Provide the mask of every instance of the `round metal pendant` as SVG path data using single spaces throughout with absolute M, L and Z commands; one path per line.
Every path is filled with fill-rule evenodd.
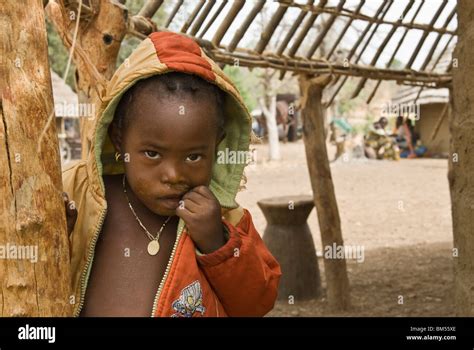
M 148 245 L 147 250 L 149 254 L 154 256 L 155 255 L 159 252 L 160 248 L 159 242 L 155 240 L 151 240 Z

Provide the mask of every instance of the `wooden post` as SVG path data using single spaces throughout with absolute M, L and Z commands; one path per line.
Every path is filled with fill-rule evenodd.
M 458 22 L 458 41 L 453 57 L 453 91 L 451 95 L 452 109 L 450 120 L 451 142 L 451 154 L 449 158 L 449 171 L 448 175 L 450 187 L 451 197 L 454 242 L 453 247 L 453 253 L 455 277 L 454 285 L 456 308 L 458 316 L 474 316 L 474 175 L 474 113 L 472 107 L 474 103 L 474 77 L 472 73 L 474 66 L 472 58 L 474 54 L 474 47 L 472 43 L 474 39 L 474 28 L 471 23 L 474 15 L 474 2 L 467 0 L 461 0 L 457 2 Z
M 62 198 L 62 186 L 58 142 L 55 125 L 50 72 L 48 61 L 46 32 L 43 3 L 36 0 L 15 1 L 8 0 L 0 2 L 0 34 L 1 38 L 0 53 L 1 62 L 0 81 L 0 164 L 0 226 L 0 316 L 70 316 L 72 312 L 70 296 L 69 249 L 66 227 L 65 210 Z
M 327 153 L 324 129 L 324 110 L 322 104 L 322 91 L 330 80 L 330 76 L 321 76 L 317 78 L 311 78 L 300 74 L 299 80 L 302 99 L 303 135 L 309 172 L 320 229 L 324 253 L 325 247 L 333 247 L 333 243 L 342 247 L 343 241 L 339 215 Z M 350 306 L 349 283 L 346 268 L 346 263 L 344 259 L 328 259 L 324 256 L 324 261 L 327 289 L 327 295 L 329 306 L 334 310 L 347 310 Z

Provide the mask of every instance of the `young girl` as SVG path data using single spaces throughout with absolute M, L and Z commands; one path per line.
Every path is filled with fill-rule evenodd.
M 72 286 L 76 302 L 74 308 L 76 316 L 168 316 L 179 317 L 212 316 L 263 316 L 274 307 L 280 273 L 279 265 L 266 248 L 252 222 L 250 213 L 235 202 L 245 165 L 234 161 L 216 162 L 217 154 L 226 150 L 248 152 L 250 139 L 251 119 L 236 88 L 213 61 L 208 58 L 193 40 L 174 33 L 153 33 L 143 41 L 111 79 L 96 120 L 91 149 L 88 159 L 63 172 L 64 189 L 77 210 L 69 216 L 72 275 Z

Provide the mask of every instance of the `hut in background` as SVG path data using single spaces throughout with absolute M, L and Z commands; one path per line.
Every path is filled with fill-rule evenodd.
M 399 91 L 392 100 L 392 105 L 403 106 L 407 106 L 407 111 L 411 105 L 419 108 L 419 116 L 415 117 L 415 132 L 418 134 L 421 141 L 428 149 L 429 155 L 447 157 L 449 153 L 450 134 L 449 129 L 449 119 L 442 116 L 449 103 L 449 89 L 424 89 L 418 96 L 419 88 L 415 87 L 403 87 Z M 399 108 L 402 110 L 405 108 Z

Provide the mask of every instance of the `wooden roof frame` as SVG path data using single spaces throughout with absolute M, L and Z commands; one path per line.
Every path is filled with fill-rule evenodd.
M 420 93 L 425 86 L 431 88 L 450 87 L 452 79 L 450 66 L 447 71 L 439 72 L 438 65 L 442 56 L 452 49 L 451 43 L 456 37 L 456 30 L 447 29 L 456 17 L 456 6 L 450 12 L 442 26 L 434 26 L 438 18 L 445 11 L 449 0 L 443 0 L 428 24 L 417 23 L 417 17 L 424 3 L 417 0 L 409 0 L 404 9 L 402 17 L 395 21 L 385 18 L 395 0 L 383 0 L 372 17 L 364 13 L 367 0 L 360 0 L 354 9 L 345 8 L 346 0 L 339 0 L 336 6 L 328 6 L 328 0 L 308 0 L 304 3 L 288 0 L 274 0 L 279 5 L 262 31 L 255 47 L 251 48 L 239 46 L 243 37 L 265 5 L 265 0 L 255 1 L 239 29 L 234 32 L 228 45 L 221 45 L 222 40 L 244 6 L 245 0 L 224 0 L 220 3 L 215 0 L 200 0 L 195 6 L 182 26 L 180 32 L 193 38 L 201 45 L 209 56 L 222 65 L 228 64 L 249 67 L 273 68 L 280 71 L 280 79 L 288 72 L 295 74 L 334 74 L 336 85 L 327 103 L 332 103 L 349 77 L 361 77 L 351 97 L 356 97 L 365 86 L 368 79 L 379 81 L 369 95 L 367 102 L 371 101 L 383 80 L 393 80 L 400 84 L 420 86 Z M 130 33 L 143 39 L 153 30 L 167 31 L 184 1 L 176 2 L 163 28 L 158 28 L 149 20 L 165 0 L 149 0 L 139 12 L 130 18 Z M 344 63 L 339 62 L 333 58 L 334 53 L 354 20 L 364 21 L 366 25 L 362 33 L 352 46 Z M 390 67 L 407 35 L 411 30 L 422 30 L 422 36 L 404 68 L 398 69 Z M 275 51 L 265 50 L 289 8 L 295 8 L 300 11 L 295 21 L 286 32 L 283 39 Z M 316 50 L 326 37 L 333 24 L 339 18 L 346 18 L 347 22 L 326 56 L 322 57 L 315 56 Z M 368 64 L 361 64 L 361 57 L 372 42 L 375 34 L 381 25 L 391 25 L 390 30 Z M 377 65 L 384 50 L 400 27 L 403 33 L 400 41 L 392 53 L 390 60 L 382 67 Z M 416 70 L 412 68 L 413 64 L 419 57 L 421 49 L 430 33 L 435 33 L 436 37 L 420 69 Z M 308 33 L 317 19 L 322 14 L 330 15 L 316 38 L 309 37 Z M 226 11 L 224 18 L 218 26 L 212 40 L 204 40 L 203 36 L 216 21 L 222 11 Z M 296 54 L 304 40 L 314 40 L 307 53 L 303 56 Z M 444 35 L 448 35 L 449 39 L 438 55 L 434 56 Z M 410 19 L 405 18 L 412 9 L 413 14 Z M 206 21 L 214 8 L 214 14 Z

